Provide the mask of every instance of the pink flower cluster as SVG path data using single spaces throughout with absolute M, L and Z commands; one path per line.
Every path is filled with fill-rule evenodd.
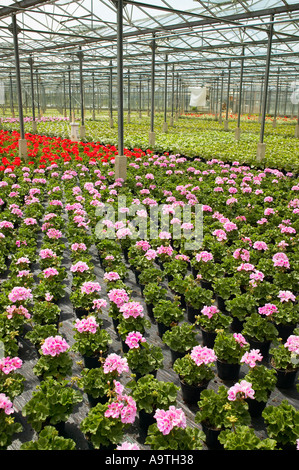
M 47 249 L 49 248 L 41 250 L 39 254 L 42 259 L 55 258 L 57 257 L 56 253 L 51 249 Z
M 125 342 L 128 346 L 130 349 L 137 348 L 135 349 L 139 348 L 141 342 L 142 343 L 147 341 L 139 331 L 133 331 L 128 334 L 125 340 Z
M 52 267 L 50 267 L 43 270 L 43 277 L 45 278 L 49 278 L 59 275 L 59 273 L 57 269 Z
M 265 251 L 268 250 L 268 247 L 266 243 L 262 241 L 257 241 L 253 244 L 253 248 L 260 251 L 263 250 Z
M 281 302 L 287 302 L 291 300 L 291 301 L 295 302 L 296 298 L 294 294 L 290 291 L 286 290 L 280 290 L 278 296 Z
M 116 272 L 110 271 L 112 272 L 105 272 L 104 276 L 104 280 L 111 281 L 116 281 L 120 279 L 120 277 L 118 273 Z
M 108 297 L 111 302 L 112 302 L 119 308 L 125 303 L 129 301 L 129 296 L 125 290 L 123 289 L 111 289 L 108 293 Z
M 122 423 L 127 424 L 132 424 L 135 420 L 137 412 L 137 406 L 135 400 L 130 396 L 123 393 L 124 389 L 123 385 L 116 381 L 114 381 L 116 396 L 116 400 L 109 403 L 108 408 L 103 415 L 108 418 L 112 418 L 116 419 L 120 418 Z
M 209 319 L 211 319 L 215 314 L 219 313 L 219 309 L 215 306 L 204 306 L 202 310 L 201 311 L 202 314 L 208 316 Z
M 75 243 L 71 245 L 71 249 L 74 251 L 83 250 L 81 251 L 86 251 L 87 249 L 86 245 L 83 243 Z
M 9 398 L 3 393 L 0 393 L 0 409 L 3 409 L 5 414 L 9 415 L 13 413 L 14 412 L 13 405 Z
M 48 237 L 48 238 L 53 239 L 60 239 L 62 236 L 62 232 L 59 230 L 54 228 L 50 228 L 46 233 Z
M 250 258 L 250 252 L 248 250 L 239 248 L 234 251 L 233 256 L 236 259 L 240 259 L 245 262 L 248 262 Z
M 75 329 L 80 333 L 88 332 L 89 333 L 95 334 L 99 325 L 98 324 L 95 317 L 93 316 L 89 316 L 80 320 L 78 318 L 75 323 Z
M 240 361 L 242 364 L 242 362 L 246 364 L 250 367 L 252 368 L 255 367 L 257 361 L 262 361 L 263 357 L 258 349 L 252 349 L 252 350 L 245 352 Z
M 205 346 L 199 346 L 201 345 L 193 347 L 193 348 L 190 355 L 192 359 L 198 367 L 204 364 L 211 364 L 217 360 L 217 357 L 213 349 L 209 348 Z
M 289 269 L 290 267 L 289 259 L 285 253 L 279 252 L 281 253 L 276 253 L 272 258 L 272 260 L 275 268 L 276 267 L 283 267 Z
M 242 263 L 239 267 L 238 265 L 237 271 L 253 271 L 255 270 L 255 266 L 250 263 Z
M 107 307 L 107 301 L 103 299 L 94 299 L 93 302 L 93 310 L 99 310 L 103 308 Z
M 186 417 L 184 411 L 180 408 L 175 408 L 175 406 L 171 405 L 168 410 L 157 409 L 154 416 L 157 422 L 157 426 L 160 432 L 164 435 L 168 435 L 174 427 L 186 428 Z
M 17 302 L 26 301 L 32 299 L 33 297 L 31 289 L 19 286 L 20 287 L 14 287 L 10 293 L 8 295 L 9 300 L 13 303 Z
M 213 259 L 213 254 L 206 251 L 202 251 L 201 253 L 197 253 L 195 257 L 197 262 L 203 261 L 204 262 L 212 261 Z
M 41 347 L 43 355 L 49 355 L 53 357 L 56 356 L 60 355 L 62 353 L 66 352 L 69 348 L 70 347 L 64 338 L 63 339 L 60 335 L 56 335 L 55 337 L 51 336 L 45 339 L 44 342 Z
M 221 229 L 216 229 L 218 230 L 213 231 L 212 235 L 216 237 L 218 241 L 222 241 L 227 239 L 227 236 L 225 231 Z
M 258 310 L 259 314 L 267 316 L 271 316 L 274 313 L 278 312 L 278 310 L 277 306 L 273 304 L 268 303 L 263 306 L 264 307 L 259 307 Z
M 139 302 L 135 301 L 131 301 L 123 304 L 120 308 L 120 312 L 123 313 L 123 317 L 126 319 L 130 317 L 136 318 L 140 316 L 141 317 L 145 316 L 144 315 L 143 311 L 143 307 Z
M 137 444 L 133 443 L 131 443 L 126 441 L 116 447 L 116 450 L 140 450 L 140 448 Z
M 87 263 L 82 261 L 78 261 L 77 263 L 71 266 L 71 272 L 77 272 L 82 273 L 89 270 L 89 267 Z
M 290 335 L 284 345 L 290 352 L 294 352 L 295 354 L 299 355 L 299 336 L 294 335 Z
M 105 374 L 112 373 L 116 371 L 119 375 L 124 372 L 129 372 L 129 368 L 128 363 L 126 358 L 121 356 L 114 353 L 112 353 L 107 356 L 103 365 L 103 370 Z
M 101 291 L 101 287 L 99 283 L 98 282 L 88 281 L 87 281 L 82 284 L 80 289 L 82 294 L 90 294 L 95 292 L 99 292 Z
M 9 356 L 1 359 L 0 360 L 0 371 L 1 371 L 6 375 L 7 375 L 11 372 L 20 368 L 22 368 L 21 367 L 23 363 L 21 359 L 17 357 L 11 358 Z
M 239 398 L 247 398 L 254 399 L 255 392 L 252 387 L 252 384 L 248 382 L 245 380 L 241 380 L 241 382 L 237 383 L 228 390 L 228 400 L 230 401 L 234 401 L 238 399 Z
M 237 343 L 239 343 L 241 347 L 243 347 L 247 345 L 248 343 L 244 337 L 241 333 L 234 333 L 233 335 Z

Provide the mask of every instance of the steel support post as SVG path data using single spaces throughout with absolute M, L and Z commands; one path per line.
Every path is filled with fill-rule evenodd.
M 228 118 L 230 99 L 230 90 L 231 72 L 231 61 L 229 61 L 228 70 L 228 76 L 227 89 L 226 108 L 226 115 L 224 125 L 224 129 L 227 130 L 228 130 Z
M 271 57 L 272 40 L 273 34 L 273 27 L 274 15 L 271 15 L 271 19 L 269 28 L 268 32 L 268 36 L 267 55 L 265 71 L 264 88 L 262 108 L 262 116 L 260 133 L 260 137 L 257 150 L 257 160 L 260 161 L 264 159 L 265 153 L 264 133 L 265 127 L 266 112 L 267 104 L 268 89 L 269 77 Z
M 92 119 L 95 120 L 95 100 L 96 102 L 95 97 L 95 81 L 94 72 L 92 72 Z
M 237 127 L 235 131 L 235 139 L 238 140 L 240 139 L 240 135 L 241 131 L 240 126 L 241 115 L 242 99 L 243 80 L 244 64 L 244 56 L 245 48 L 246 47 L 242 46 L 242 54 L 241 65 L 240 78 L 239 91 L 238 110 Z
M 109 109 L 110 127 L 112 128 L 114 124 L 113 119 L 113 94 L 112 90 L 113 82 L 113 70 L 112 61 L 110 61 L 109 82 Z
M 155 144 L 154 120 L 155 106 L 155 59 L 156 45 L 155 36 L 153 33 L 153 39 L 151 45 L 152 53 L 151 74 L 151 110 L 150 123 L 149 144 L 150 146 L 154 146 Z
M 143 117 L 142 116 L 142 78 L 140 74 L 139 81 L 139 118 Z
M 117 5 L 117 90 L 118 112 L 118 154 L 115 158 L 115 180 L 120 178 L 125 181 L 127 176 L 127 158 L 124 154 L 124 133 L 123 110 L 123 0 L 118 0 Z M 112 80 L 111 83 L 112 86 Z
M 80 138 L 83 139 L 85 138 L 85 127 L 84 106 L 84 96 L 83 75 L 83 53 L 80 45 L 79 49 L 79 53 L 78 51 L 77 56 L 79 59 L 79 79 L 80 97 L 80 101 L 81 119 L 80 134 Z
M 68 116 L 67 115 L 66 104 L 66 85 L 65 74 L 63 74 L 63 105 L 64 109 L 63 114 L 64 112 L 64 117 Z
M 162 131 L 165 133 L 169 132 L 168 131 L 167 114 L 167 84 L 168 60 L 168 55 L 166 55 L 165 60 L 165 75 L 164 94 L 164 119 Z
M 297 122 L 295 128 L 295 137 L 298 138 L 299 138 L 299 102 L 298 104 L 297 118 Z
M 175 85 L 174 87 L 175 79 L 174 66 L 173 64 L 172 71 L 172 88 L 171 105 L 171 113 L 170 122 L 170 126 L 173 126 L 174 122 L 174 101 Z
M 13 89 L 12 76 L 11 71 L 9 75 L 10 77 L 10 103 L 12 116 L 14 119 L 15 115 L 14 109 L 13 96 Z
M 219 122 L 221 125 L 222 121 L 222 109 L 223 93 L 224 76 L 224 71 L 222 71 L 221 74 L 221 86 L 220 95 L 219 112 Z
M 69 115 L 70 123 L 73 119 L 72 114 L 72 101 L 71 84 L 71 71 L 69 66 L 68 71 L 68 83 L 69 101 Z
M 32 132 L 35 133 L 36 133 L 37 129 L 37 125 L 35 115 L 35 111 L 34 92 L 34 84 L 33 65 L 34 62 L 32 56 L 29 57 L 28 61 L 30 68 L 30 74 L 31 90 L 32 110 Z
M 131 88 L 130 79 L 130 69 L 128 69 L 128 98 L 127 96 L 128 103 L 127 112 L 128 110 L 127 119 L 127 123 L 130 123 L 131 108 L 130 104 L 131 100 L 131 91 L 130 86 Z
M 16 19 L 16 15 L 12 14 L 12 24 L 9 30 L 13 33 L 14 49 L 15 62 L 16 74 L 17 92 L 18 98 L 19 122 L 20 126 L 19 152 L 20 158 L 27 160 L 28 156 L 27 147 L 27 142 L 25 138 L 24 123 L 23 113 L 22 92 L 21 85 L 20 64 L 19 57 L 18 36 L 19 30 Z

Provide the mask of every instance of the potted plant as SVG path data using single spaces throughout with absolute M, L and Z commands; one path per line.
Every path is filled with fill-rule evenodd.
M 209 348 L 213 348 L 215 339 L 217 334 L 217 330 L 221 329 L 228 330 L 232 322 L 232 320 L 230 316 L 220 311 L 216 305 L 209 306 L 205 305 L 202 309 L 199 315 L 195 317 L 196 319 L 196 325 L 199 325 L 202 335 L 203 344 Z
M 24 388 L 25 377 L 23 375 L 16 371 L 22 367 L 23 361 L 18 357 L 4 357 L 0 359 L 0 394 L 3 393 L 11 400 L 18 396 L 23 392 Z
M 204 346 L 197 345 L 193 347 L 190 353 L 186 354 L 184 357 L 176 359 L 173 366 L 173 369 L 179 376 L 182 393 L 184 401 L 189 404 L 196 404 L 200 397 L 201 392 L 207 387 L 210 381 L 214 378 L 215 374 L 212 368 L 217 358 L 213 350 Z
M 103 363 L 103 359 L 100 367 L 92 368 L 84 368 L 81 372 L 80 377 L 76 378 L 76 382 L 79 388 L 83 390 L 87 395 L 90 405 L 94 406 L 98 403 L 106 403 L 109 399 L 111 389 L 114 381 L 116 377 L 113 373 L 104 373 Z
M 58 330 L 57 325 L 52 323 L 48 324 L 38 324 L 38 323 L 32 325 L 32 329 L 28 331 L 25 335 L 25 338 L 29 340 L 35 347 L 38 353 L 42 344 L 47 337 L 54 336 L 58 335 Z
M 172 359 L 172 363 L 179 357 L 183 357 L 187 353 L 195 346 L 199 343 L 196 338 L 195 324 L 192 325 L 188 322 L 183 322 L 182 324 L 173 326 L 170 330 L 168 330 L 164 333 L 162 337 L 162 341 L 170 348 Z
M 126 352 L 128 351 L 128 345 L 126 344 L 126 340 L 129 334 L 133 332 L 138 332 L 143 335 L 146 331 L 146 330 L 150 328 L 151 324 L 149 320 L 144 316 L 139 316 L 135 318 L 134 317 L 124 318 L 123 316 L 119 316 L 119 322 L 117 328 L 118 333 L 122 344 L 123 351 Z
M 155 422 L 154 417 L 155 411 L 160 408 L 167 409 L 172 405 L 176 405 L 178 390 L 180 389 L 172 382 L 160 381 L 151 374 L 147 374 L 137 380 L 133 380 L 126 384 L 131 391 L 131 395 L 136 402 L 139 415 L 139 420 L 142 428 L 147 431 L 149 425 Z
M 114 396 L 111 396 L 111 400 L 105 404 L 99 403 L 90 409 L 88 414 L 81 423 L 80 428 L 94 449 L 115 449 L 115 447 L 122 439 L 125 431 L 135 420 L 137 409 L 136 402 L 131 396 L 124 394 L 124 387 L 118 382 L 114 382 Z
M 182 409 L 172 405 L 167 409 L 157 409 L 154 416 L 157 422 L 149 426 L 147 437 L 145 441 L 145 444 L 149 445 L 152 450 L 203 450 L 204 434 L 200 429 L 191 427 L 186 425 L 186 416 Z
M 56 428 L 52 426 L 47 426 L 39 433 L 38 438 L 34 441 L 29 441 L 22 444 L 20 450 L 39 451 L 47 451 L 51 450 L 58 451 L 63 451 L 76 450 L 76 444 L 73 439 L 67 438 L 60 436 Z
M 294 385 L 296 378 L 297 373 L 299 369 L 299 336 L 294 335 L 290 335 L 286 342 L 283 344 L 281 343 L 275 347 L 270 349 L 270 353 L 271 357 L 270 363 L 274 369 L 276 373 L 277 377 L 277 387 L 282 388 L 290 388 Z
M 278 331 L 280 337 L 285 342 L 289 336 L 294 333 L 296 326 L 299 321 L 299 305 L 294 294 L 290 291 L 286 290 L 280 290 L 278 296 L 281 302 L 277 305 L 277 309 L 273 315 L 273 321 Z
M 185 292 L 185 297 L 187 308 L 187 317 L 190 322 L 194 324 L 195 316 L 199 314 L 202 308 L 206 305 L 210 305 L 212 302 L 213 293 L 211 290 L 205 289 L 199 285 L 194 281 L 191 280 Z
M 276 450 L 276 440 L 268 438 L 262 439 L 258 437 L 253 429 L 247 426 L 243 425 L 238 425 L 233 427 L 233 430 L 225 430 L 221 431 L 218 438 L 221 445 L 223 446 L 224 450 L 232 450 L 236 451 L 240 450 L 244 451 L 252 450 L 256 451 L 267 450 Z
M 9 398 L 4 393 L 0 393 L 0 405 L 1 403 L 0 412 L 0 450 L 6 450 L 8 446 L 12 443 L 13 436 L 17 433 L 20 433 L 23 429 L 21 423 L 16 423 L 14 419 L 11 415 L 14 411 L 13 404 Z
M 70 347 L 64 338 L 59 335 L 48 337 L 44 340 L 39 351 L 40 352 L 40 356 L 37 362 L 33 368 L 33 372 L 42 379 L 49 377 L 55 378 L 58 380 L 64 378 L 71 373 L 73 364 L 72 358 L 70 357 L 69 352 Z
M 233 424 L 250 425 L 251 419 L 248 409 L 248 404 L 243 400 L 228 401 L 228 390 L 226 386 L 220 385 L 217 390 L 211 389 L 203 390 L 198 404 L 199 409 L 195 416 L 195 422 L 201 425 L 206 437 L 206 442 L 209 448 L 215 448 L 219 447 L 218 437 L 221 431 L 227 429 L 231 430 Z
M 131 347 L 127 353 L 125 353 L 125 357 L 131 370 L 136 376 L 137 379 L 144 375 L 151 374 L 155 375 L 157 370 L 164 367 L 163 366 L 164 359 L 161 347 L 147 343 L 146 340 L 142 342 L 138 343 L 138 347 Z
M 233 333 L 223 330 L 218 330 L 217 333 L 214 344 L 214 350 L 217 357 L 216 365 L 219 378 L 223 380 L 238 380 L 240 369 L 240 361 L 245 351 L 249 349 L 249 345 L 243 336 L 239 333 Z
M 271 393 L 271 392 L 275 390 L 277 379 L 274 369 L 269 368 L 262 364 L 258 365 L 254 364 L 256 365 L 251 365 L 249 370 L 243 379 L 250 383 L 251 383 L 253 390 L 255 391 L 254 400 L 248 399 L 247 401 L 249 408 L 250 415 L 253 417 L 259 417 L 266 406 Z M 253 354 L 253 350 L 246 353 L 248 356 Z M 242 359 L 241 362 L 245 362 Z
M 112 343 L 112 339 L 107 330 L 101 328 L 101 323 L 93 314 L 81 319 L 76 319 L 73 330 L 75 331 L 73 338 L 74 338 L 74 342 L 72 349 L 82 355 L 85 363 L 85 367 L 91 368 L 92 367 L 100 367 L 100 359 L 102 356 L 107 354 L 109 345 Z
M 220 277 L 214 279 L 212 285 L 214 291 L 217 304 L 220 310 L 224 312 L 226 311 L 226 301 L 233 299 L 235 295 L 241 294 L 240 286 L 240 282 L 234 277 Z
M 77 317 L 79 318 L 90 313 L 90 312 L 94 307 L 94 301 L 98 299 L 100 290 L 101 292 L 101 287 L 99 283 L 95 281 L 84 281 L 81 285 L 77 287 L 71 292 L 70 296 L 70 300 L 74 307 Z
M 251 314 L 256 312 L 257 302 L 254 296 L 249 293 L 242 293 L 236 295 L 233 299 L 227 300 L 225 304 L 227 312 L 229 312 L 232 318 L 232 327 L 235 332 L 240 333 L 242 329 L 244 322 Z
M 48 377 L 40 383 L 40 384 L 33 393 L 31 399 L 23 406 L 22 413 L 35 431 L 39 433 L 46 425 L 53 425 L 55 427 L 61 423 L 65 423 L 73 411 L 75 405 L 81 402 L 83 399 L 81 392 L 73 388 L 67 380 L 56 381 L 53 377 Z
M 285 399 L 277 406 L 271 405 L 267 406 L 262 413 L 262 416 L 265 422 L 268 436 L 272 439 L 275 439 L 277 443 L 277 448 L 283 450 L 296 450 L 296 442 L 298 438 L 299 412 L 296 408 Z
M 167 290 L 161 286 L 156 282 L 151 282 L 147 284 L 146 284 L 143 291 L 143 295 L 144 299 L 147 309 L 148 315 L 149 313 L 150 318 L 153 318 L 153 308 L 157 302 L 166 298 Z
M 278 336 L 278 332 L 271 319 L 269 316 L 266 317 L 260 314 L 261 313 L 254 312 L 245 320 L 243 326 L 242 333 L 249 343 L 251 349 L 259 349 L 264 358 L 268 357 L 269 350 L 271 342 L 276 340 Z
M 58 305 L 48 301 L 44 300 L 37 300 L 34 304 L 32 311 L 32 316 L 31 318 L 34 323 L 42 325 L 51 324 L 58 324 L 60 318 L 61 310 Z
M 169 300 L 162 299 L 157 303 L 153 309 L 154 320 L 155 319 L 157 323 L 159 335 L 162 337 L 166 330 L 179 323 L 183 319 L 184 315 L 184 310 L 180 308 L 180 307 L 178 302 L 173 302 Z

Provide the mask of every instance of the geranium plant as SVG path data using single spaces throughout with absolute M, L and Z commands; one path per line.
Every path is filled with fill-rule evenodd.
M 244 451 L 252 450 L 256 451 L 265 450 L 276 450 L 276 444 L 277 444 L 275 439 L 266 438 L 262 439 L 258 437 L 253 429 L 247 426 L 243 425 L 238 425 L 233 428 L 233 431 L 229 430 L 225 430 L 221 431 L 218 438 L 220 442 L 225 450 L 232 450 L 236 451 L 240 450 Z
M 68 380 L 57 381 L 52 377 L 48 377 L 47 379 L 43 380 L 33 393 L 32 398 L 23 406 L 22 413 L 27 419 L 35 431 L 40 432 L 45 425 L 54 425 L 61 422 L 65 422 L 69 417 L 73 411 L 75 405 L 81 402 L 83 399 L 81 392 L 73 388 Z
M 195 329 L 195 325 L 191 324 L 188 322 L 184 322 L 181 324 L 173 326 L 170 330 L 168 330 L 163 334 L 162 341 L 172 350 L 181 353 L 186 353 L 190 351 L 198 342 L 196 337 L 197 333 Z
M 73 362 L 69 354 L 70 347 L 66 340 L 61 335 L 57 335 L 46 338 L 43 342 L 40 349 L 40 357 L 39 359 L 33 368 L 33 372 L 38 376 L 44 378 L 49 377 L 53 377 L 59 380 L 64 378 L 72 372 Z
M 208 428 L 216 430 L 231 429 L 234 424 L 250 425 L 251 419 L 248 409 L 248 404 L 243 400 L 236 400 L 230 401 L 228 398 L 228 389 L 223 385 L 219 385 L 218 390 L 208 389 L 202 391 L 199 402 L 198 401 L 199 410 L 195 416 L 195 423 L 205 424 Z
M 233 364 L 239 363 L 245 351 L 249 349 L 249 345 L 245 339 L 241 334 L 233 333 L 226 331 L 222 330 L 218 330 L 214 345 L 214 350 L 218 360 L 228 363 Z
M 275 347 L 270 349 L 271 361 L 272 366 L 277 369 L 291 370 L 289 371 L 295 370 L 299 368 L 299 336 L 294 335 L 290 335 L 287 340 L 284 344 L 279 344 Z
M 232 318 L 228 315 L 220 311 L 216 305 L 209 306 L 205 305 L 202 309 L 200 313 L 196 318 L 196 324 L 200 326 L 204 330 L 210 332 L 214 332 L 219 329 L 223 329 L 228 330 L 228 329 L 232 322 Z
M 21 450 L 38 451 L 48 451 L 50 450 L 59 451 L 63 450 L 64 451 L 76 450 L 76 444 L 74 440 L 69 438 L 64 437 L 59 435 L 58 431 L 52 426 L 46 426 L 39 434 L 38 438 L 34 441 L 30 441 L 26 442 L 21 445 Z
M 0 393 L 4 393 L 12 400 L 23 392 L 24 388 L 25 377 L 23 375 L 16 371 L 22 367 L 23 361 L 18 357 L 4 357 L 0 359 Z
M 146 413 L 150 414 L 159 408 L 167 409 L 172 405 L 176 405 L 177 397 L 179 388 L 172 382 L 167 382 L 156 379 L 152 374 L 148 374 L 136 380 L 133 380 L 127 383 L 127 387 L 131 390 L 131 394 L 136 402 L 138 411 L 144 410 Z
M 169 300 L 163 299 L 157 303 L 153 309 L 153 314 L 156 321 L 168 327 L 179 323 L 183 319 L 184 315 L 184 310 L 180 308 L 179 304 L 177 302 L 173 302 Z
M 11 416 L 12 413 L 14 413 L 13 403 L 11 401 L 4 393 L 0 393 L 0 450 L 6 450 L 8 446 L 12 443 L 13 438 L 16 433 L 20 433 L 23 429 L 21 423 L 16 423 L 14 417 Z
M 268 436 L 272 439 L 276 440 L 278 449 L 285 446 L 292 446 L 295 450 L 296 440 L 298 439 L 299 425 L 299 411 L 285 399 L 278 405 L 270 405 L 265 408 L 262 414 L 262 416 L 265 422 Z
M 263 316 L 256 312 L 254 312 L 245 320 L 243 326 L 242 333 L 248 340 L 250 339 L 261 342 L 267 341 L 274 341 L 278 336 L 278 332 L 275 326 L 269 317 Z
M 134 342 L 129 341 L 129 351 L 125 355 L 129 366 L 131 370 L 134 374 L 143 375 L 150 374 L 159 369 L 164 367 L 164 360 L 163 353 L 161 347 L 156 345 L 150 344 L 145 341 L 138 340 L 137 344 Z
M 183 410 L 172 405 L 167 409 L 157 409 L 154 416 L 157 421 L 149 427 L 147 437 L 145 442 L 152 450 L 200 450 L 203 448 L 204 434 L 200 429 L 187 426 L 185 414 Z
M 199 386 L 206 385 L 214 378 L 215 374 L 212 368 L 217 358 L 213 350 L 204 346 L 197 345 L 193 347 L 190 353 L 186 354 L 183 358 L 177 358 L 173 365 L 173 369 L 179 376 L 181 381 L 189 385 Z
M 72 347 L 73 350 L 80 353 L 83 356 L 93 357 L 94 356 L 96 357 L 101 355 L 107 353 L 109 345 L 112 343 L 112 338 L 108 331 L 101 327 L 101 322 L 94 315 L 90 315 L 82 319 L 76 319 L 74 326 L 74 343 Z

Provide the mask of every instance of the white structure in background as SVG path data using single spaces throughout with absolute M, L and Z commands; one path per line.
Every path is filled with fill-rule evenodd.
M 206 87 L 189 87 L 189 89 L 191 92 L 190 103 L 190 107 L 199 107 L 206 106 Z
M 4 82 L 0 82 L 0 105 L 4 105 L 5 103 L 5 91 Z

